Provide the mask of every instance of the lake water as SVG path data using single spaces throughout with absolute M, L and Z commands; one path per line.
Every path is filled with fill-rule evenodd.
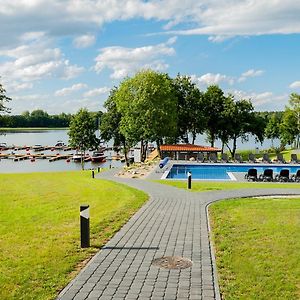
M 36 144 L 40 144 L 43 146 L 53 146 L 60 140 L 67 144 L 68 144 L 68 137 L 67 130 L 27 130 L 25 131 L 14 131 L 5 132 L 5 135 L 0 135 L 0 143 L 6 143 L 7 145 L 26 146 L 32 146 Z M 65 160 L 60 160 L 53 162 L 49 162 L 46 158 L 46 160 L 37 159 L 33 162 L 27 160 L 15 162 L 11 159 L 1 159 L 0 164 L 0 173 L 10 173 L 33 172 L 58 171 L 73 170 L 80 170 L 81 168 L 80 163 L 68 162 Z M 254 138 L 250 138 L 247 143 L 238 142 L 238 149 L 249 149 L 255 152 L 256 148 L 263 149 L 269 148 L 271 146 L 271 142 L 267 139 L 262 146 L 261 144 L 255 142 Z M 123 164 L 119 161 L 112 160 L 101 164 L 97 163 L 85 162 L 85 168 L 87 169 L 101 167 L 107 167 L 111 164 L 112 167 L 118 167 Z M 208 145 L 205 135 L 200 135 L 196 140 L 196 144 L 203 145 Z M 73 153 L 76 151 L 61 151 L 55 150 L 54 154 L 57 153 L 64 154 Z M 108 157 L 114 154 L 110 151 L 105 153 Z M 215 146 L 220 148 L 221 144 L 217 141 Z M 24 153 L 27 151 L 23 150 L 23 152 L 18 150 L 18 153 Z M 275 145 L 280 144 L 276 140 Z M 47 150 L 42 152 L 47 154 Z
M 32 146 L 36 144 L 40 144 L 43 146 L 53 146 L 60 140 L 67 144 L 68 144 L 68 137 L 67 130 L 44 130 L 40 131 L 26 130 L 27 131 L 5 132 L 5 135 L 0 135 L 0 143 L 6 143 L 9 147 L 10 145 L 21 146 Z M 30 159 L 16 162 L 11 159 L 0 159 L 0 173 L 16 173 L 37 172 L 58 171 L 77 170 L 81 170 L 81 164 L 72 161 L 68 162 L 64 159 L 52 162 L 49 162 L 48 159 L 37 159 L 32 163 Z M 121 162 L 112 160 L 113 161 L 107 161 L 103 163 L 99 163 L 85 162 L 85 169 L 90 169 L 100 167 L 110 167 L 110 163 L 112 167 L 119 167 L 123 164 Z M 60 150 L 52 151 L 48 150 L 46 151 L 41 151 L 45 154 L 67 154 L 75 153 L 75 150 L 66 151 Z M 26 154 L 26 150 L 13 151 L 20 154 Z M 112 156 L 114 152 L 110 151 L 106 151 L 107 157 Z M 32 150 L 30 150 L 30 153 L 40 153 Z

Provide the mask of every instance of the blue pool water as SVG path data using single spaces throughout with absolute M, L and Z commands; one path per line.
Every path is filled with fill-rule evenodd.
M 283 169 L 289 169 L 291 175 L 292 174 L 296 173 L 300 166 L 294 166 L 288 165 L 284 166 L 280 165 L 254 165 L 244 164 L 236 165 L 232 164 L 228 165 L 207 164 L 203 165 L 184 165 L 174 164 L 166 177 L 168 179 L 187 179 L 187 173 L 191 171 L 193 179 L 212 180 L 231 180 L 229 173 L 241 172 L 242 173 L 247 173 L 250 168 L 256 168 L 259 174 L 264 172 L 265 169 L 273 169 L 274 174 L 278 173 Z

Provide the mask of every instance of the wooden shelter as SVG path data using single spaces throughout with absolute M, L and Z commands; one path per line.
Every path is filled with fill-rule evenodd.
M 213 147 L 197 145 L 189 144 L 176 144 L 172 145 L 168 144 L 165 144 L 160 146 L 161 156 L 162 159 L 166 157 L 168 157 L 174 160 L 191 160 L 189 159 L 193 158 L 196 160 L 200 159 L 199 158 L 201 153 L 207 156 L 211 153 L 215 153 L 216 154 L 221 151 L 221 149 Z

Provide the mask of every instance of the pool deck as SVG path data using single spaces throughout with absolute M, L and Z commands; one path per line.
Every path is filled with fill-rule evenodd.
M 165 179 L 172 166 L 177 164 L 189 166 L 239 166 L 243 167 L 244 166 L 248 166 L 252 168 L 257 168 L 261 167 L 268 168 L 276 167 L 291 168 L 295 168 L 295 167 L 300 169 L 300 164 L 288 163 L 284 163 L 286 164 L 276 162 L 272 163 L 268 163 L 256 162 L 258 163 L 245 162 L 241 163 L 233 162 L 224 163 L 220 162 L 215 163 L 211 162 L 204 162 L 202 163 L 195 161 L 171 160 L 170 160 L 165 167 L 161 169 L 157 166 L 155 170 L 147 176 L 147 179 L 154 180 Z M 236 181 L 243 182 L 248 181 L 244 177 L 247 172 L 234 172 L 233 174 Z M 193 179 L 193 180 L 210 181 L 214 181 L 211 179 Z M 187 179 L 180 179 L 170 178 L 166 180 L 178 180 L 182 181 Z M 223 181 L 231 182 L 227 179 Z M 215 179 L 219 181 L 221 179 Z
M 89 299 L 126 299 L 130 300 L 137 299 L 151 300 L 198 299 L 220 299 L 213 248 L 210 240 L 209 223 L 207 213 L 207 208 L 210 203 L 223 199 L 269 195 L 300 195 L 300 189 L 249 189 L 206 192 L 196 193 L 144 180 L 119 178 L 114 176 L 115 170 L 110 170 L 96 175 L 97 178 L 109 179 L 141 190 L 149 194 L 150 198 L 143 206 L 122 228 L 92 259 L 77 276 L 61 293 L 58 298 L 63 300 L 72 299 L 76 300 Z M 152 265 L 152 260 L 165 256 L 179 256 L 190 259 L 193 263 L 192 267 L 184 269 L 165 269 Z

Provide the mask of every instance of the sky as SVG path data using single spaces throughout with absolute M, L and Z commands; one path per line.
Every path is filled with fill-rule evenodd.
M 151 69 L 167 73 L 174 78 L 178 73 L 190 76 L 203 92 L 209 84 L 218 84 L 226 94 L 231 93 L 238 99 L 251 99 L 256 110 L 283 110 L 287 104 L 291 93 L 300 93 L 300 1 L 296 0 L 157 0 L 15 0 L 0 0 L 0 82 L 13 100 L 9 104 L 13 114 L 19 114 L 27 110 L 42 109 L 50 114 L 73 113 L 84 107 L 91 111 L 103 110 L 103 104 L 107 98 L 111 88 L 118 85 L 127 76 L 132 76 L 141 69 Z

